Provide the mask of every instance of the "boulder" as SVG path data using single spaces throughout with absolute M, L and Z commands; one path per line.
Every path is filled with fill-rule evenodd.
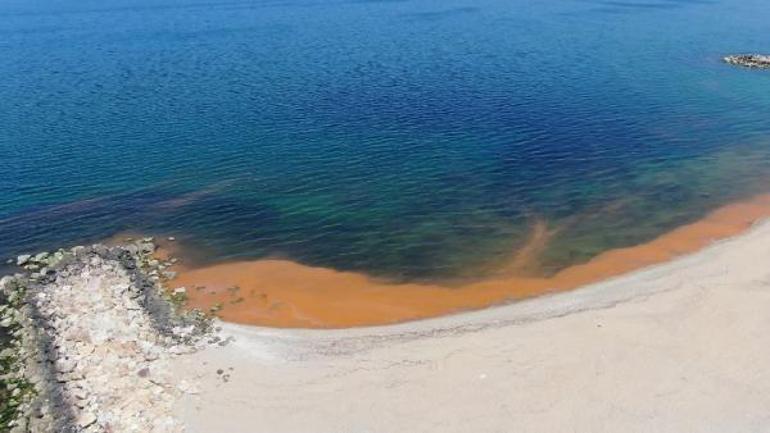
M 45 261 L 49 256 L 49 253 L 47 252 L 42 252 L 35 255 L 34 260 L 36 262 L 41 262 Z
M 752 68 L 770 68 L 770 55 L 752 54 L 746 54 L 744 55 L 732 55 L 728 56 L 723 59 L 726 63 L 734 65 L 747 67 Z

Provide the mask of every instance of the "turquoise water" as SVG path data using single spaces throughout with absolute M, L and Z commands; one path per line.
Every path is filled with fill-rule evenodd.
M 159 0 L 118 1 L 4 0 L 0 10 L 0 256 L 101 239 L 122 231 L 175 235 L 204 262 L 278 256 L 316 265 L 405 279 L 473 277 L 492 272 L 524 243 L 538 220 L 557 230 L 540 259 L 539 271 L 546 273 L 591 257 L 605 249 L 643 242 L 724 203 L 770 190 L 770 72 L 743 70 L 721 64 L 720 57 L 733 52 L 770 52 L 767 27 L 770 5 L 766 0 L 540 0 L 239 1 Z

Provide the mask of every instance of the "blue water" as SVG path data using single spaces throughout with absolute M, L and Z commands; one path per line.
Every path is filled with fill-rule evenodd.
M 398 279 L 472 277 L 491 272 L 525 242 L 537 220 L 557 230 L 538 265 L 546 273 L 585 260 L 606 249 L 642 242 L 727 202 L 770 190 L 770 72 L 730 68 L 719 61 L 725 53 L 770 51 L 768 0 L 387 0 L 383 1 L 5 0 L 0 3 L 0 256 L 96 240 L 124 231 L 175 235 L 204 261 L 279 256 L 314 265 L 362 271 Z

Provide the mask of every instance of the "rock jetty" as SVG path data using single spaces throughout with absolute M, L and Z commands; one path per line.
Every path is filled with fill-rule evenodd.
M 723 59 L 726 63 L 734 65 L 747 67 L 752 68 L 770 68 L 770 55 L 750 54 L 745 55 L 732 55 L 728 56 Z
M 195 383 L 176 378 L 170 370 L 171 360 L 218 341 L 210 333 L 210 319 L 199 313 L 182 311 L 178 304 L 179 296 L 167 295 L 161 284 L 170 275 L 169 264 L 152 257 L 156 247 L 150 237 L 121 246 L 109 247 L 101 244 L 18 257 L 17 263 L 26 271 L 0 279 L 0 330 L 5 336 L 0 353 L 0 431 L 48 433 L 86 432 L 91 433 L 183 432 L 184 426 L 173 416 L 173 407 L 180 395 L 196 392 Z

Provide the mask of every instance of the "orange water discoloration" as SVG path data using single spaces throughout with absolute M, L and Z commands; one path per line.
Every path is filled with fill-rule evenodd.
M 586 263 L 569 267 L 549 277 L 500 277 L 453 287 L 438 284 L 390 283 L 376 280 L 363 274 L 308 266 L 285 260 L 259 260 L 219 264 L 195 269 L 182 269 L 172 285 L 187 287 L 190 307 L 207 309 L 219 303 L 222 307 L 218 314 L 225 320 L 240 323 L 279 327 L 331 328 L 386 324 L 447 314 L 463 310 L 476 309 L 551 292 L 567 290 L 665 261 L 702 248 L 714 241 L 736 235 L 747 229 L 757 220 L 770 216 L 770 195 L 763 195 L 748 201 L 725 206 L 711 213 L 701 220 L 674 230 L 642 245 L 604 252 Z M 547 238 L 547 227 L 535 227 L 530 250 L 514 256 L 513 262 L 519 261 L 517 268 L 532 262 L 532 255 Z
M 526 243 L 515 252 L 512 259 L 498 272 L 510 275 L 529 276 L 536 274 L 539 269 L 540 257 L 542 253 L 546 248 L 552 237 L 559 230 L 553 229 L 549 229 L 547 223 L 543 220 L 537 220 L 534 224 L 529 238 Z

